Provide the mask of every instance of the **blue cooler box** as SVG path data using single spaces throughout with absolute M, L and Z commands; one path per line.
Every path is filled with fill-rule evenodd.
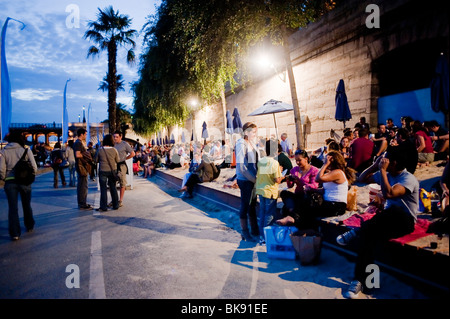
M 292 260 L 296 259 L 296 252 L 292 243 L 290 236 L 290 234 L 295 233 L 298 229 L 293 226 L 268 226 L 264 228 L 265 239 L 266 241 L 267 257 L 274 259 L 288 259 Z

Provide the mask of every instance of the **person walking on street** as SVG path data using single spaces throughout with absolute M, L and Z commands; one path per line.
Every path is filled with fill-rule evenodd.
M 74 148 L 76 164 L 76 168 L 78 180 L 77 185 L 77 200 L 79 209 L 91 210 L 92 206 L 87 204 L 88 186 L 88 180 L 90 168 L 92 161 L 90 154 L 87 150 L 85 144 L 87 132 L 85 128 L 81 128 L 77 130 L 78 139 L 74 142 Z
M 88 149 L 87 149 L 90 154 L 92 159 L 95 159 L 97 150 L 94 148 L 93 143 L 91 140 L 88 144 Z M 97 164 L 94 160 L 94 165 L 91 165 L 91 169 L 89 173 L 90 179 L 91 181 L 95 181 L 95 176 L 97 175 L 96 164 Z
M 99 164 L 99 171 L 98 175 L 100 187 L 100 207 L 96 210 L 101 211 L 107 211 L 107 189 L 109 186 L 112 202 L 112 208 L 115 210 L 119 208 L 119 203 L 116 182 L 114 174 L 117 169 L 117 164 L 119 161 L 119 155 L 117 151 L 114 147 L 114 141 L 113 136 L 109 134 L 104 137 L 103 142 L 103 146 L 98 150 L 97 155 L 97 161 Z
M 35 226 L 35 222 L 31 205 L 31 195 L 32 189 L 31 185 L 22 185 L 15 182 L 14 172 L 14 168 L 16 164 L 21 158 L 26 150 L 26 155 L 24 159 L 29 161 L 33 168 L 35 175 L 37 172 L 37 167 L 35 159 L 30 148 L 25 148 L 25 140 L 22 134 L 18 132 L 11 132 L 6 138 L 8 144 L 0 152 L 0 180 L 5 180 L 4 189 L 8 202 L 8 227 L 11 240 L 15 241 L 18 240 L 21 235 L 21 230 L 18 211 L 18 197 L 20 193 L 24 217 L 24 222 L 27 232 L 32 232 Z
M 54 145 L 54 149 L 51 152 L 50 157 L 51 161 L 51 165 L 54 173 L 54 179 L 53 186 L 54 188 L 58 188 L 58 173 L 59 173 L 61 181 L 63 187 L 66 186 L 65 176 L 64 173 L 64 169 L 61 165 L 64 159 L 64 155 L 61 148 L 61 144 L 58 142 Z
M 120 186 L 120 193 L 119 204 L 120 208 L 123 204 L 123 201 L 125 190 L 127 183 L 127 179 L 126 175 L 128 174 L 128 168 L 126 163 L 126 159 L 127 160 L 134 157 L 135 153 L 133 149 L 130 144 L 122 140 L 122 133 L 119 131 L 115 131 L 113 135 L 114 140 L 115 144 L 114 146 L 118 152 L 120 161 L 117 165 L 117 170 L 120 174 L 120 178 L 119 182 Z M 112 207 L 112 202 L 108 206 Z
M 75 175 L 76 170 L 75 161 L 75 157 L 73 148 L 74 142 L 73 140 L 68 140 L 65 152 L 65 156 L 67 159 L 69 163 L 68 169 L 69 173 L 69 186 L 72 187 L 76 186 L 76 173 Z
M 256 198 L 255 187 L 257 171 L 258 153 L 256 142 L 257 127 L 254 123 L 247 122 L 243 126 L 244 137 L 240 138 L 236 143 L 236 176 L 241 195 L 240 211 L 239 215 L 242 234 L 242 239 L 248 241 L 256 241 L 252 236 L 259 237 L 259 230 L 256 212 Z M 249 232 L 248 221 L 250 221 L 251 233 Z

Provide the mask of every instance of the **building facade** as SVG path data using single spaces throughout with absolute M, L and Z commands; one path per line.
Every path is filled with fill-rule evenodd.
M 446 3 L 440 0 L 426 2 L 414 0 L 374 0 L 368 1 L 348 0 L 337 2 L 336 8 L 325 15 L 319 20 L 296 32 L 290 38 L 291 61 L 293 66 L 300 111 L 304 121 L 305 145 L 307 149 L 314 149 L 323 145 L 326 138 L 330 137 L 330 129 L 334 129 L 341 136 L 345 124 L 335 120 L 335 101 L 336 89 L 340 79 L 344 80 L 352 118 L 345 125 L 353 128 L 361 116 L 365 116 L 374 133 L 378 122 L 384 122 L 386 118 L 392 117 L 395 124 L 400 125 L 400 116 L 408 115 L 418 120 L 444 119 L 444 115 L 435 113 L 427 106 L 429 94 L 427 89 L 433 76 L 438 57 L 441 53 L 449 60 L 449 30 Z M 232 111 L 237 107 L 243 123 L 250 121 L 258 124 L 260 137 L 274 136 L 275 132 L 273 115 L 249 116 L 247 115 L 270 99 L 291 103 L 289 80 L 283 81 L 285 70 L 281 69 L 265 75 L 245 87 L 226 94 L 226 110 Z M 194 130 L 196 137 L 201 138 L 203 121 L 207 124 L 209 129 L 219 133 L 212 134 L 214 139 L 225 131 L 224 114 L 222 103 L 217 103 L 196 112 L 193 118 L 187 120 L 183 127 L 169 128 L 168 134 L 180 137 L 183 130 L 188 134 Z M 296 143 L 293 111 L 276 114 L 278 134 L 287 133 L 291 142 Z M 423 96 L 417 102 L 402 95 L 407 92 L 415 96 Z M 384 104 L 381 110 L 380 101 Z

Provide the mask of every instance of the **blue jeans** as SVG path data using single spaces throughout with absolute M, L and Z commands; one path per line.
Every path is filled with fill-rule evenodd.
M 99 175 L 100 195 L 100 209 L 105 210 L 107 210 L 107 203 L 108 205 L 107 196 L 107 187 L 109 186 L 111 196 L 113 205 L 113 209 L 118 209 L 119 207 L 118 198 L 118 194 L 115 181 L 113 178 L 113 173 L 110 171 L 100 171 L 98 175 Z
M 259 223 L 258 221 L 259 226 L 260 236 L 264 238 L 264 227 L 269 226 L 271 225 L 273 221 L 276 214 L 277 208 L 277 199 L 266 198 L 261 195 L 259 195 L 259 201 L 260 199 L 259 208 Z
M 71 164 L 70 163 L 68 169 L 69 173 L 69 186 L 74 187 L 72 186 L 76 186 L 76 180 L 77 182 L 75 171 L 76 173 L 76 170 L 75 163 Z
M 14 182 L 6 181 L 4 187 L 5 192 L 7 197 L 9 210 L 8 211 L 9 235 L 12 237 L 19 237 L 21 234 L 21 230 L 18 211 L 18 197 L 20 193 L 24 217 L 24 223 L 27 230 L 30 230 L 34 228 L 35 223 L 31 206 L 31 185 L 26 186 L 17 184 Z

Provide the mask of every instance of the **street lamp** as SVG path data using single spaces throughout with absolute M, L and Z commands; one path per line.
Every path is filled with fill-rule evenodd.
M 192 109 L 196 107 L 198 103 L 198 101 L 194 98 L 193 98 L 189 101 L 189 105 L 193 108 Z
M 256 60 L 257 65 L 261 68 L 264 69 L 272 69 L 278 76 L 283 82 L 286 82 L 286 75 L 284 71 L 282 72 L 278 71 L 278 70 L 275 65 L 271 62 L 271 60 L 268 55 L 264 54 L 260 54 L 260 55 Z

